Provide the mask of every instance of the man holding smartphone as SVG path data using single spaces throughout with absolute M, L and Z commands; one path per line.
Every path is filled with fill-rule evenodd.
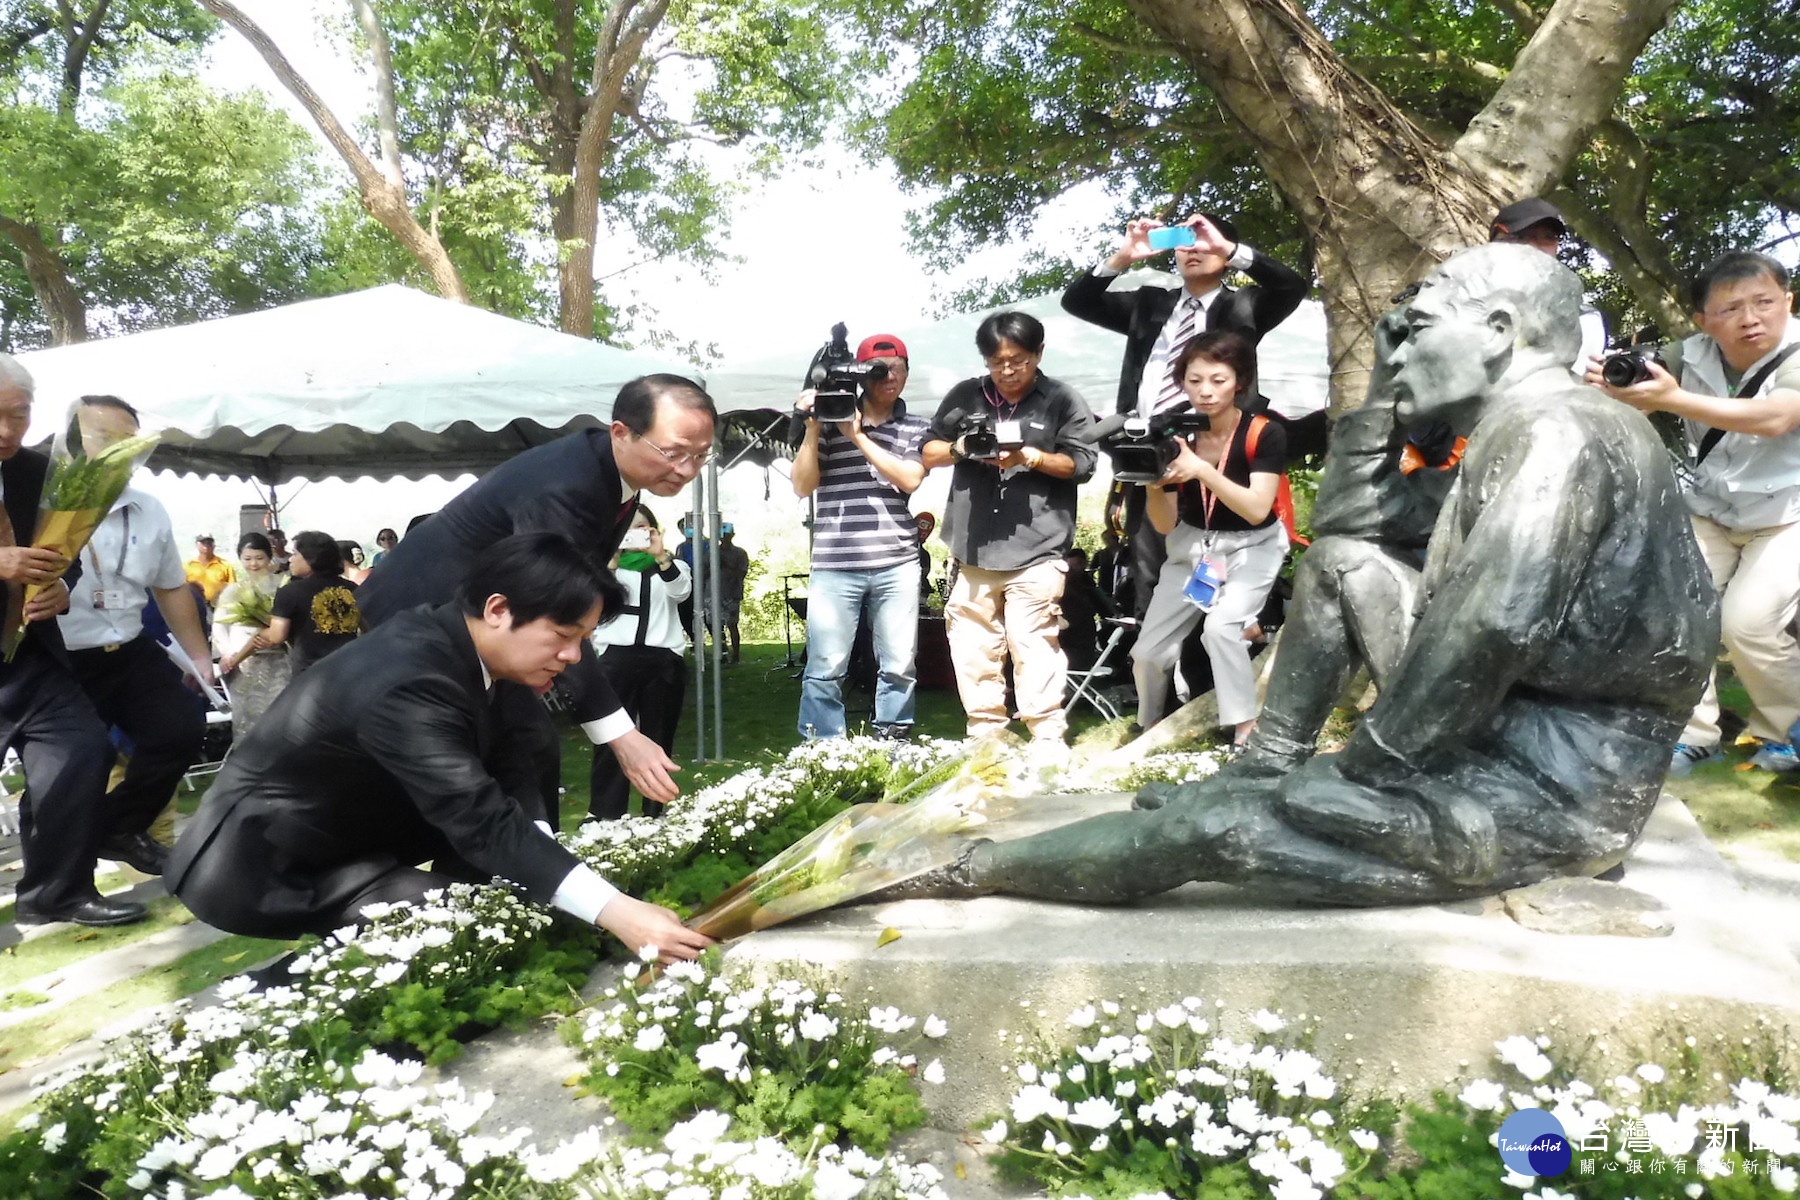
M 1062 306 L 1069 314 L 1126 336 L 1116 410 L 1148 416 L 1184 398 L 1171 373 L 1172 364 L 1191 338 L 1202 331 L 1235 329 L 1255 342 L 1294 312 L 1310 288 L 1309 279 L 1239 240 L 1235 226 L 1223 216 L 1201 213 L 1173 226 L 1146 217 L 1129 222 L 1122 242 L 1112 255 L 1074 281 L 1062 296 Z M 1163 541 L 1144 517 L 1144 492 L 1134 488 L 1127 492 L 1125 518 L 1137 617 L 1144 615 L 1164 557 Z M 1173 249 L 1180 290 L 1148 285 L 1127 291 L 1111 290 L 1113 281 L 1128 268 Z M 1254 282 L 1243 289 L 1224 286 L 1224 277 L 1233 271 L 1246 272 Z M 1298 454 L 1313 449 L 1290 433 L 1290 447 Z M 1246 394 L 1256 395 L 1253 380 Z
M 886 376 L 866 382 L 857 411 L 848 422 L 811 420 L 812 391 L 803 392 L 797 406 L 809 418 L 793 464 L 792 481 L 797 495 L 814 499 L 812 570 L 808 591 L 807 654 L 798 725 L 805 738 L 844 736 L 847 729 L 841 689 L 861 615 L 867 609 L 878 668 L 874 720 L 879 737 L 909 738 L 914 721 L 919 590 L 917 532 L 907 503 L 926 475 L 921 449 L 930 428 L 926 418 L 908 413 L 902 395 L 908 378 L 909 358 L 902 340 L 886 334 L 867 337 L 857 348 L 857 362 L 885 365 Z

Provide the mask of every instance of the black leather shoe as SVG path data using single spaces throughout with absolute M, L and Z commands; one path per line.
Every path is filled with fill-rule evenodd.
M 15 923 L 19 926 L 34 926 L 60 922 L 70 922 L 86 926 L 103 927 L 127 925 L 144 920 L 148 914 L 147 906 L 139 903 L 97 897 L 63 910 L 41 910 L 22 902 L 15 907 Z
M 144 832 L 130 835 L 115 835 L 105 840 L 98 849 L 98 856 L 117 862 L 122 862 L 145 874 L 161 876 L 164 872 L 170 851 Z

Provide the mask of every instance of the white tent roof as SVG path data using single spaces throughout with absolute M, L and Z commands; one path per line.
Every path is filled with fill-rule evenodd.
M 277 484 L 294 477 L 451 475 L 485 469 L 566 432 L 607 421 L 618 389 L 635 376 L 662 371 L 693 375 L 692 367 L 609 347 L 394 284 L 260 312 L 19 355 L 37 383 L 32 442 L 50 436 L 70 401 L 83 394 L 115 394 L 131 402 L 164 437 L 150 464 L 154 469 L 246 476 Z
M 1059 293 L 1031 298 L 1002 308 L 1026 311 L 1046 325 L 1046 343 L 1042 366 L 1045 373 L 1076 388 L 1096 412 L 1111 412 L 1117 392 L 1124 337 L 1077 319 L 1061 310 Z M 1276 410 L 1291 416 L 1324 409 L 1328 403 L 1329 373 L 1323 305 L 1309 300 L 1259 344 L 1259 386 Z M 851 330 L 851 345 L 872 332 L 893 333 L 906 343 L 912 364 L 909 392 L 917 401 L 934 404 L 954 383 L 983 372 L 973 337 L 981 320 L 998 308 L 957 315 L 929 324 L 890 329 Z M 793 352 L 777 357 L 726 363 L 706 375 L 707 388 L 722 410 L 791 407 L 815 347 L 803 344 Z M 1175 276 L 1146 270 L 1127 273 L 1114 283 L 1114 290 L 1148 286 L 1178 287 Z

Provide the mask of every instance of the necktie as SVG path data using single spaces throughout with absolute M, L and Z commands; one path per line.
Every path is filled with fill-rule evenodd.
M 1142 414 L 1148 416 L 1162 411 L 1182 398 L 1184 393 L 1180 383 L 1172 374 L 1173 364 L 1187 344 L 1197 333 L 1201 302 L 1199 297 L 1185 296 L 1180 305 L 1180 321 L 1170 341 L 1166 357 L 1161 360 L 1162 369 L 1167 373 L 1158 392 L 1152 413 Z

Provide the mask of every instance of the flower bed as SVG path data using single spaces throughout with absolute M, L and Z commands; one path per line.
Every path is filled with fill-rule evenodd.
M 938 1200 L 947 1184 L 934 1169 L 883 1155 L 891 1137 L 923 1120 L 922 1090 L 945 1083 L 937 1040 L 978 1034 L 882 1006 L 852 1005 L 820 982 L 790 978 L 756 986 L 707 966 L 674 968 L 645 988 L 621 985 L 564 1027 L 587 1062 L 586 1082 L 631 1128 L 618 1138 L 592 1130 L 556 1148 L 531 1145 L 525 1131 L 479 1132 L 491 1096 L 470 1096 L 454 1083 L 425 1087 L 419 1059 L 447 1060 L 465 1023 L 512 1024 L 577 1007 L 576 993 L 605 949 L 600 937 L 495 887 L 456 887 L 425 905 L 376 908 L 369 925 L 321 940 L 298 957 L 290 984 L 253 992 L 248 979 L 227 983 L 216 1006 L 187 1008 L 105 1048 L 100 1060 L 45 1081 L 38 1106 L 0 1146 L 0 1197 L 106 1196 L 446 1200 L 487 1197 L 707 1200 Z M 982 1132 L 1001 1168 L 1063 1196 L 1208 1200 L 1493 1200 L 1749 1198 L 1792 1194 L 1800 1182 L 1800 1101 L 1791 1093 L 1786 1032 L 1767 1027 L 1741 1042 L 1665 1039 L 1673 1058 L 1583 1077 L 1607 1047 L 1557 1034 L 1581 1051 L 1561 1064 L 1548 1037 L 1502 1041 L 1493 1077 L 1458 1080 L 1427 1102 L 1406 1105 L 1331 1074 L 1302 1027 L 1266 1010 L 1246 1018 L 1190 996 L 1130 1007 L 1114 997 L 1080 1008 L 1052 1038 L 1020 1043 L 1009 1109 Z M 813 744 L 673 805 L 667 819 L 585 827 L 569 839 L 584 858 L 628 888 L 697 906 L 732 882 L 706 860 L 733 853 L 747 870 L 854 801 L 879 798 L 923 772 L 942 748 L 855 742 Z M 1494 1144 L 1504 1120 L 1525 1107 L 1554 1115 L 1577 1150 L 1565 1175 L 1535 1179 L 1504 1168 Z M 1180 759 L 1145 771 L 1195 769 Z

